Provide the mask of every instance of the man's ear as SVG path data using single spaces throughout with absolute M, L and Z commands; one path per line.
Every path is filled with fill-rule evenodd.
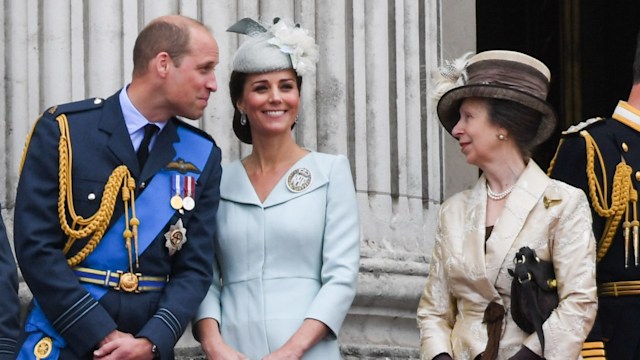
M 169 71 L 169 69 L 173 64 L 172 60 L 167 52 L 161 52 L 156 55 L 152 61 L 153 65 L 152 64 L 153 68 L 160 77 L 166 77 Z

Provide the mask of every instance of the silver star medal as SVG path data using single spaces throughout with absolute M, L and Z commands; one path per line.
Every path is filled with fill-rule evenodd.
M 311 183 L 312 179 L 311 173 L 308 169 L 304 168 L 299 168 L 292 171 L 287 178 L 286 186 L 291 192 L 298 193 L 303 191 L 309 187 Z
M 180 219 L 173 225 L 171 225 L 169 230 L 164 235 L 166 239 L 165 245 L 169 251 L 169 255 L 173 255 L 177 251 L 181 249 L 183 244 L 187 242 L 186 232 L 186 228 L 183 227 L 182 219 Z

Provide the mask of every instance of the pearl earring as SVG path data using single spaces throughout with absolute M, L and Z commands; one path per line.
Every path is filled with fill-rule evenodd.
M 498 140 L 502 140 L 501 141 L 506 139 L 506 136 L 504 134 L 501 133 L 497 134 L 497 136 Z
M 240 123 L 243 127 L 244 126 L 247 124 L 247 120 L 246 115 L 245 113 L 241 113 L 240 118 Z

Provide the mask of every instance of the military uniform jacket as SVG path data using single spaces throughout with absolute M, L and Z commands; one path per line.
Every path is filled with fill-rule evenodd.
M 259 200 L 241 162 L 237 161 L 225 166 L 221 187 L 221 199 L 218 220 L 219 231 L 216 240 L 216 260 L 214 264 L 214 281 L 195 319 L 212 318 L 219 322 L 223 339 L 231 346 L 243 353 L 251 360 L 259 360 L 282 346 L 302 324 L 305 318 L 320 320 L 331 330 L 330 334 L 305 353 L 304 360 L 323 360 L 340 359 L 337 336 L 355 295 L 359 260 L 359 227 L 357 203 L 348 160 L 343 156 L 311 152 L 301 159 L 289 170 L 263 202 Z M 310 182 L 289 182 L 300 168 L 308 171 Z
M 220 150 L 215 144 L 197 182 L 195 190 L 196 208 L 183 214 L 176 212 L 140 257 L 140 268 L 136 270 L 144 276 L 169 276 L 169 280 L 162 292 L 125 293 L 111 289 L 98 302 L 85 290 L 69 267 L 61 250 L 66 241 L 58 217 L 58 146 L 60 132 L 56 118 L 61 113 L 67 114 L 73 153 L 72 175 L 73 185 L 73 203 L 77 214 L 87 217 L 95 213 L 101 201 L 102 192 L 110 174 L 119 165 L 126 164 L 141 189 L 154 175 L 174 159 L 175 151 L 172 144 L 179 140 L 177 127 L 186 127 L 213 142 L 208 135 L 174 118 L 170 119 L 163 131 L 158 134 L 144 169 L 139 169 L 135 152 L 126 127 L 117 93 L 104 101 L 97 99 L 62 105 L 44 112 L 34 129 L 27 149 L 18 188 L 15 213 L 15 248 L 24 278 L 49 321 L 69 344 L 60 358 L 92 358 L 91 352 L 102 339 L 114 329 L 130 333 L 137 337 L 146 337 L 157 345 L 162 359 L 173 359 L 173 348 L 206 293 L 212 275 L 213 241 L 219 197 L 219 183 L 221 175 Z M 189 240 L 171 257 L 166 247 L 164 233 L 181 218 Z M 123 214 L 123 203 L 118 199 L 111 225 Z M 69 255 L 75 254 L 86 241 L 77 240 Z
M 594 320 L 596 309 L 595 256 L 588 203 L 580 190 L 563 183 L 549 179 L 531 159 L 506 201 L 505 207 L 485 244 L 487 194 L 485 176 L 481 177 L 473 188 L 457 194 L 444 202 L 440 210 L 429 274 L 418 308 L 418 321 L 421 343 L 421 359 L 430 360 L 440 353 L 447 353 L 457 360 L 473 359 L 485 350 L 487 342 L 487 330 L 482 321 L 485 309 L 492 300 L 506 308 L 499 348 L 498 359 L 509 359 L 524 345 L 541 356 L 541 347 L 536 334 L 527 334 L 518 327 L 510 316 L 512 276 L 507 271 L 513 267 L 514 254 L 523 246 L 530 246 L 542 260 L 552 261 L 558 283 L 559 305 L 544 323 L 545 348 L 544 357 L 550 360 L 579 359 L 582 344 Z
M 551 177 L 564 181 L 582 189 L 588 194 L 590 193 L 587 174 L 587 160 L 585 140 L 580 133 L 585 130 L 594 140 L 602 155 L 605 166 L 607 199 L 610 205 L 615 168 L 623 159 L 632 169 L 630 176 L 631 185 L 640 191 L 640 111 L 625 102 L 621 101 L 618 105 L 612 118 L 596 119 L 567 130 L 564 134 L 551 170 Z M 637 327 L 640 320 L 640 295 L 617 297 L 618 302 L 610 307 L 602 301 L 597 322 L 594 327 L 593 340 L 616 338 L 616 333 L 623 338 L 619 343 L 629 355 L 620 355 L 620 358 L 637 359 L 640 354 L 635 350 L 640 348 L 640 336 L 634 335 L 634 341 L 627 337 L 629 334 L 638 334 Z M 625 267 L 625 245 L 621 221 L 606 253 L 597 264 L 597 278 L 598 284 L 621 281 L 640 280 L 640 266 L 635 265 L 633 255 L 634 249 L 632 240 L 627 252 L 628 267 Z M 596 241 L 600 241 L 608 218 L 601 216 L 593 209 L 593 229 Z M 594 161 L 594 170 L 599 184 L 605 189 L 605 179 L 597 155 Z M 630 214 L 632 221 L 633 215 L 632 210 Z M 611 349 L 607 348 L 608 356 Z M 614 299 L 608 297 L 606 301 Z M 590 203 L 592 198 L 588 195 Z
M 19 329 L 20 305 L 18 294 L 18 281 L 17 270 L 10 245 L 8 241 L 4 223 L 0 217 L 0 360 L 6 360 L 15 359 L 16 342 L 18 337 Z

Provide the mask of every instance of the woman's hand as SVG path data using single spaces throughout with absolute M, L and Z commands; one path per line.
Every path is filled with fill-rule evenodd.
M 262 360 L 298 360 L 302 358 L 304 352 L 300 350 L 296 350 L 292 348 L 289 348 L 285 345 L 272 353 L 262 358 Z
M 318 320 L 307 318 L 300 327 L 283 346 L 272 353 L 262 358 L 262 360 L 296 360 L 301 359 L 305 352 L 309 350 L 330 332 L 329 328 L 325 324 Z
M 508 359 L 509 360 L 537 360 L 544 359 L 535 353 L 525 346 L 523 346 L 517 353 Z
M 239 352 L 230 346 L 223 342 L 213 346 L 207 346 L 206 349 L 204 343 L 202 346 L 207 359 L 210 360 L 249 360 L 249 358 L 243 354 Z
M 194 324 L 196 331 L 195 331 L 197 339 L 200 341 L 202 349 L 208 360 L 248 360 L 249 358 L 224 342 L 219 329 L 219 324 L 215 319 L 209 318 L 205 318 Z

